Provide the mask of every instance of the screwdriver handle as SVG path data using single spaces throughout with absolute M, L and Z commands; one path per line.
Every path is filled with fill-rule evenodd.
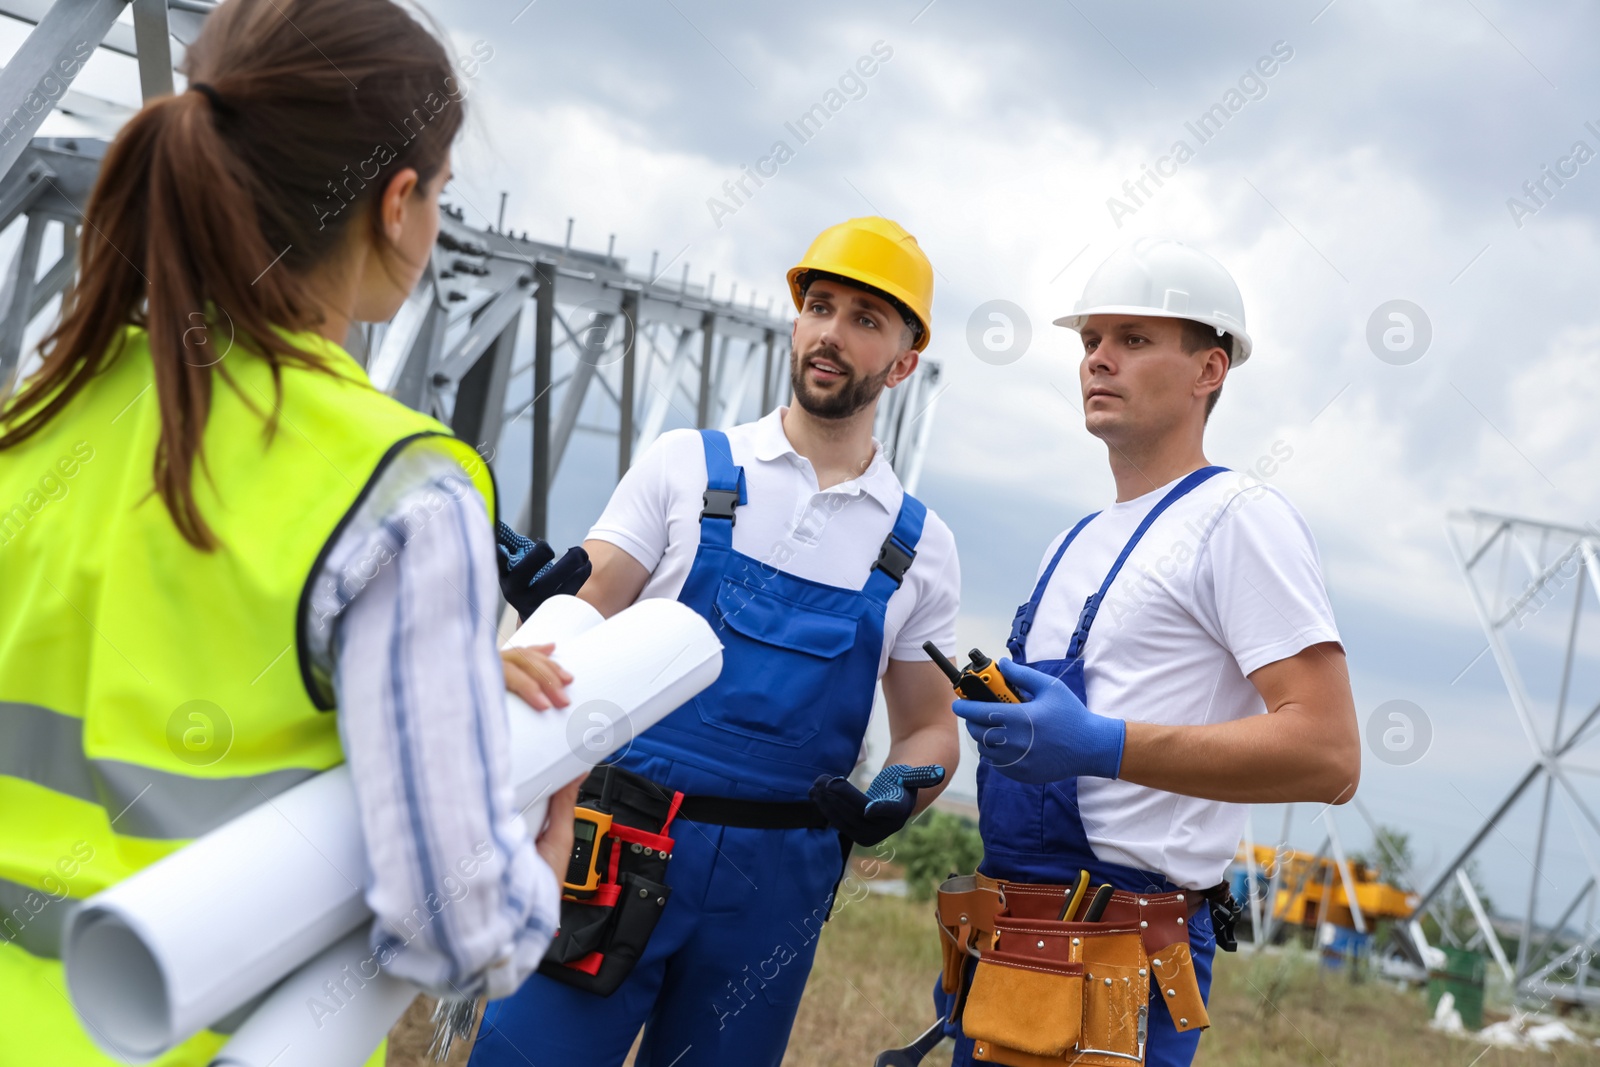
M 1100 885 L 1092 899 L 1082 921 L 1088 923 L 1099 922 L 1111 900 L 1115 889 L 1108 883 Z

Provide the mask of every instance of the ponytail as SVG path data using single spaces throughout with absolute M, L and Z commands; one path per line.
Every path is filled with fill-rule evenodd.
M 365 221 L 379 250 L 392 254 L 373 204 L 393 175 L 410 166 L 425 185 L 443 165 L 464 115 L 449 59 L 438 40 L 390 0 L 228 0 L 211 17 L 187 56 L 190 91 L 154 100 L 129 120 L 108 149 L 84 215 L 79 276 L 64 297 L 60 323 L 41 345 L 42 366 L 0 415 L 0 451 L 22 443 L 59 414 L 88 382 L 117 358 L 125 325 L 147 330 L 161 427 L 152 467 L 154 485 L 185 540 L 206 551 L 217 544 L 194 499 L 194 469 L 205 470 L 202 444 L 216 374 L 238 391 L 217 346 L 227 336 L 251 358 L 267 359 L 275 382 L 272 414 L 240 395 L 274 433 L 284 364 L 332 372 L 320 358 L 291 346 L 278 331 L 315 328 L 321 319 L 310 276 L 339 246 L 353 218 Z

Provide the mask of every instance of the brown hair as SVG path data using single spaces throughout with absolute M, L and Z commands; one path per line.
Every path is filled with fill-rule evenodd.
M 1185 319 L 1179 321 L 1182 328 L 1181 341 L 1185 351 L 1191 354 L 1213 348 L 1221 348 L 1228 356 L 1230 368 L 1233 358 L 1233 340 L 1231 335 L 1225 332 L 1219 333 L 1216 328 L 1194 320 Z M 1205 415 L 1207 420 L 1220 399 L 1223 387 L 1220 386 L 1207 397 Z
M 61 322 L 41 345 L 43 364 L 0 418 L 0 451 L 35 434 L 119 354 L 113 345 L 126 324 L 147 329 L 161 424 L 153 465 L 154 485 L 185 539 L 203 551 L 216 547 L 215 537 L 196 507 L 192 478 L 210 410 L 214 371 L 237 389 L 196 323 L 231 321 L 237 344 L 270 363 L 278 405 L 284 364 L 330 371 L 320 358 L 292 347 L 275 331 L 312 329 L 322 318 L 308 274 L 339 247 L 352 219 L 366 220 L 377 248 L 392 254 L 373 205 L 392 177 L 408 166 L 419 172 L 419 190 L 447 163 L 449 148 L 463 120 L 462 92 L 440 40 L 391 0 L 227 0 L 212 14 L 184 61 L 192 90 L 152 101 L 131 119 L 109 147 L 84 214 L 80 272 L 63 300 Z M 265 422 L 269 438 L 276 428 L 275 414 Z

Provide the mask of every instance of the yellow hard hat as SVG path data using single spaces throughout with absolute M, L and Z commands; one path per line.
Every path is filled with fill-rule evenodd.
M 919 352 L 925 349 L 931 337 L 931 309 L 933 293 L 933 269 L 914 237 L 890 219 L 873 216 L 848 220 L 824 230 L 813 242 L 800 263 L 789 271 L 787 276 L 796 309 L 802 311 L 803 283 L 806 274 L 815 271 L 839 276 L 879 291 L 911 313 L 921 328 L 911 347 Z

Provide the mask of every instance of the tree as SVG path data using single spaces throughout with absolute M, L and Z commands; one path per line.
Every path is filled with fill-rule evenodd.
M 908 896 L 915 900 L 924 901 L 931 898 L 936 887 L 952 872 L 964 874 L 973 873 L 982 858 L 982 842 L 976 825 L 972 820 L 935 809 L 930 809 L 886 841 L 892 852 L 882 857 L 904 867 Z

